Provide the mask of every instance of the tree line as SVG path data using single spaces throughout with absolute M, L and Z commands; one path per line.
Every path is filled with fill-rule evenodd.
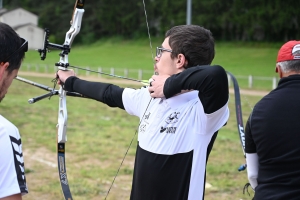
M 300 17 L 299 13 L 300 1 L 292 0 L 253 0 L 249 1 L 241 0 L 192 0 L 192 24 L 200 25 L 211 30 L 216 40 L 229 41 L 249 41 L 282 42 L 300 38 Z M 129 39 L 148 37 L 147 27 L 144 6 L 145 5 L 150 33 L 152 37 L 163 37 L 166 30 L 175 25 L 186 24 L 186 0 L 89 0 L 85 0 L 85 12 L 83 18 L 81 32 L 76 39 L 83 43 L 93 43 L 101 38 L 119 36 Z M 9 9 L 21 7 L 39 16 L 39 26 L 43 28 L 49 28 L 52 36 L 51 41 L 59 43 L 63 42 L 65 33 L 70 26 L 69 23 L 73 10 L 75 0 L 47 1 L 49 0 L 3 0 L 3 7 Z

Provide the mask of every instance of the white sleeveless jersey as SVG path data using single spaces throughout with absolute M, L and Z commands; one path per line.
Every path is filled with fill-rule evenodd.
M 22 145 L 20 135 L 18 129 L 10 122 L 2 116 L 0 114 L 0 198 L 1 198 L 21 193 L 23 195 L 28 193 L 26 182 L 24 165 L 22 149 Z

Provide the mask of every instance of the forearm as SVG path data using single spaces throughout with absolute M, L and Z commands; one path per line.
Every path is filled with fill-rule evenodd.
M 7 197 L 1 198 L 0 199 L 1 200 L 22 200 L 22 197 L 20 193 L 19 194 L 15 194 Z
M 187 69 L 180 73 L 172 76 L 167 79 L 165 83 L 163 91 L 166 98 L 169 98 L 181 92 L 181 90 L 199 90 L 199 97 L 204 107 L 205 113 L 210 113 L 214 112 L 224 106 L 227 102 L 229 97 L 228 92 L 228 81 L 226 71 L 222 67 L 218 66 L 198 66 Z
M 111 107 L 118 107 L 124 110 L 124 106 L 122 100 L 122 94 L 124 89 L 112 84 L 96 82 L 93 82 L 82 80 L 76 77 L 69 77 L 66 81 L 64 85 L 65 90 L 72 92 L 76 92 L 81 94 L 87 97 L 101 102 L 106 104 Z
M 250 184 L 254 190 L 257 185 L 258 169 L 258 157 L 257 153 L 253 153 L 249 154 L 247 152 L 246 156 L 247 168 L 248 179 Z

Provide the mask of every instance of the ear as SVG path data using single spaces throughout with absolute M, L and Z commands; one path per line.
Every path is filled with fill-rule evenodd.
M 185 66 L 189 63 L 188 62 L 183 54 L 178 54 L 177 56 L 176 65 L 178 69 L 180 69 L 184 70 Z
M 277 65 L 276 63 L 276 70 L 275 68 L 276 73 L 278 73 L 280 78 L 282 78 L 284 75 L 283 71 L 281 69 L 280 65 Z
M 7 62 L 3 63 L 5 62 L 1 62 L 0 65 L 0 80 L 2 80 L 5 73 L 9 65 L 9 63 Z

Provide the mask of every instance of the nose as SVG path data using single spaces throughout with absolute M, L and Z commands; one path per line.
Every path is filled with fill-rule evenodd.
M 155 56 L 155 61 L 157 62 L 161 59 L 159 57 Z

